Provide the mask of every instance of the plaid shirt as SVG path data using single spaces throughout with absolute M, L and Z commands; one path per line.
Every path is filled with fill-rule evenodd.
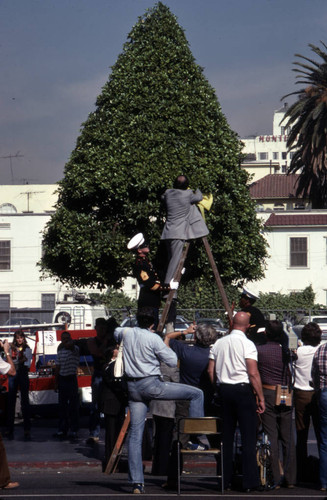
M 257 346 L 258 356 L 258 368 L 262 383 L 268 385 L 288 385 L 290 382 L 288 365 L 283 362 L 282 348 L 280 344 L 269 340 L 266 344 Z
M 315 390 L 319 390 L 327 388 L 327 342 L 318 348 L 315 353 L 313 358 L 312 369 L 311 373 L 314 387 Z

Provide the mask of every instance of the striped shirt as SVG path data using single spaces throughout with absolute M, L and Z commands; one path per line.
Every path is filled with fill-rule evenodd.
M 73 350 L 62 348 L 57 351 L 57 365 L 60 365 L 59 372 L 59 376 L 65 376 L 76 375 L 79 362 L 79 348 L 75 345 Z
M 315 390 L 319 390 L 327 388 L 327 342 L 318 348 L 315 353 L 313 359 L 312 365 L 312 369 L 311 373 L 314 387 Z

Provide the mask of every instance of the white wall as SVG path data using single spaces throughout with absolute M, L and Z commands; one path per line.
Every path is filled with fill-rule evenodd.
M 37 263 L 41 258 L 42 232 L 54 209 L 57 198 L 56 190 L 57 185 L 0 185 L 0 240 L 9 240 L 11 244 L 11 270 L 0 270 L 0 295 L 10 295 L 10 307 L 41 307 L 41 298 L 43 293 L 51 293 L 56 295 L 56 300 L 62 300 L 65 293 L 72 291 L 69 287 L 53 279 L 41 280 L 41 273 Z M 124 282 L 123 290 L 130 298 L 137 298 L 139 288 L 135 279 L 127 278 Z M 79 288 L 78 291 L 85 292 L 97 292 L 97 289 Z
M 11 270 L 0 270 L 0 294 L 10 294 L 10 303 L 11 307 L 41 307 L 41 293 L 56 293 L 60 290 L 60 286 L 55 280 L 49 279 L 40 282 L 40 273 L 37 263 L 41 257 L 41 232 L 50 216 L 45 214 L 33 215 L 22 214 L 12 215 L 0 215 L 0 240 L 9 240 L 11 243 Z M 6 227 L 1 225 L 6 223 Z
M 267 262 L 267 266 L 264 279 L 256 282 L 251 282 L 251 289 L 255 292 L 269 293 L 270 292 L 279 292 L 285 294 L 295 291 L 301 291 L 311 284 L 316 295 L 315 299 L 317 303 L 327 305 L 327 277 L 326 250 L 327 227 L 298 227 L 272 227 L 270 231 L 264 234 L 269 244 L 268 251 L 270 256 Z M 308 268 L 290 268 L 290 237 L 298 237 L 308 237 Z

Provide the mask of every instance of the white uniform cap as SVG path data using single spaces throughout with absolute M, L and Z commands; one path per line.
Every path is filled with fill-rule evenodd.
M 253 300 L 257 300 L 259 297 L 252 292 L 248 290 L 248 289 L 244 287 L 242 293 L 242 295 L 244 295 Z
M 139 248 L 144 242 L 145 241 L 144 237 L 142 233 L 138 233 L 128 242 L 127 247 L 130 250 L 135 250 Z

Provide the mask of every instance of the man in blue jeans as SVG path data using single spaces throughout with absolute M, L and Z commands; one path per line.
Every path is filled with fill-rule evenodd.
M 131 420 L 129 435 L 128 450 L 129 480 L 133 485 L 133 494 L 144 493 L 144 479 L 142 459 L 142 439 L 149 402 L 154 399 L 165 400 L 190 400 L 189 417 L 203 417 L 203 393 L 201 389 L 177 383 L 164 382 L 161 376 L 160 367 L 161 361 L 172 367 L 177 366 L 177 356 L 152 329 L 154 321 L 154 316 L 152 308 L 141 308 L 137 315 L 138 327 L 130 328 L 116 328 L 115 337 L 119 342 L 123 339 L 124 368 L 128 383 L 128 397 Z

